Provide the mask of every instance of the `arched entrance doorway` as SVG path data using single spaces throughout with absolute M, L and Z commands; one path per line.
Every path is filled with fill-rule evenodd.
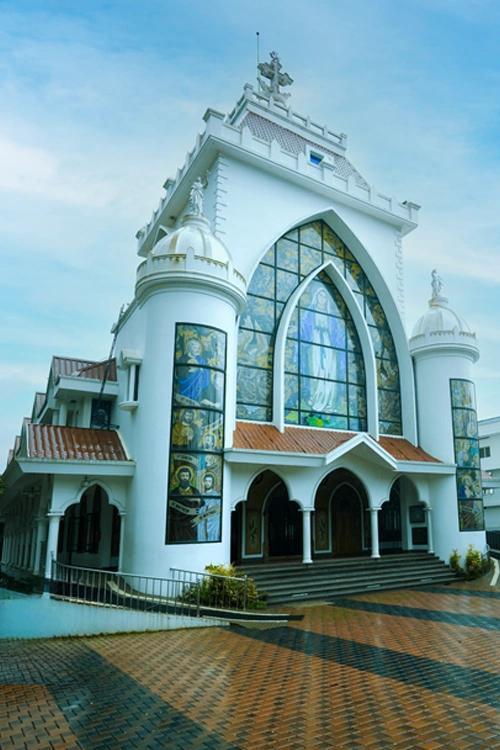
M 257 561 L 265 559 L 301 556 L 303 543 L 302 532 L 302 514 L 297 503 L 289 500 L 287 489 L 283 481 L 272 470 L 264 470 L 253 481 L 249 489 L 246 501 L 238 504 L 232 514 L 231 535 L 231 555 L 233 562 Z
M 365 489 L 360 481 L 353 473 L 339 468 L 323 479 L 316 494 L 315 503 L 314 526 L 314 551 L 316 555 L 335 556 L 361 554 L 371 548 L 370 527 L 368 516 L 368 501 Z
M 67 508 L 59 526 L 58 547 L 57 558 L 59 562 L 74 566 L 114 570 L 118 568 L 120 537 L 120 526 L 121 520 L 117 508 L 109 503 L 106 491 L 97 483 L 84 490 L 79 502 L 71 505 Z
M 281 482 L 268 498 L 266 507 L 267 523 L 268 557 L 287 557 L 302 555 L 302 516 L 297 503 L 289 501 L 286 489 Z
M 382 504 L 378 520 L 380 553 L 385 553 L 393 551 L 401 551 L 403 548 L 402 523 L 401 514 L 401 483 L 399 478 L 393 484 L 390 491 L 389 500 Z

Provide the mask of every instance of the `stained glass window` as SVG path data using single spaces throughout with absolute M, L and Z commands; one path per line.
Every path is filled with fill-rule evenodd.
M 451 379 L 450 383 L 455 455 L 459 523 L 460 531 L 475 531 L 484 529 L 483 494 L 482 490 L 478 432 L 474 384 L 470 381 L 461 379 Z
M 169 487 L 167 505 L 167 530 L 166 543 L 188 543 L 217 542 L 221 540 L 222 494 L 222 455 L 224 444 L 223 428 L 226 356 L 226 333 L 207 326 L 179 323 L 176 327 L 173 388 L 173 404 L 171 422 L 169 477 Z
M 297 309 L 298 325 L 289 335 L 286 342 L 285 371 L 285 421 L 289 423 L 338 429 L 366 430 L 366 403 L 365 376 L 361 353 L 347 349 L 346 322 L 352 322 L 346 307 L 328 276 L 321 272 L 300 297 Z
M 290 231 L 268 250 L 255 272 L 249 287 L 247 307 L 241 318 L 239 338 L 237 416 L 244 419 L 269 422 L 272 418 L 272 376 L 274 339 L 284 305 L 302 280 L 327 260 L 332 260 L 349 285 L 366 320 L 375 352 L 379 401 L 379 429 L 382 434 L 402 434 L 399 367 L 392 335 L 383 309 L 361 266 L 345 244 L 324 221 L 314 221 Z M 334 357 L 333 382 L 357 385 L 365 380 L 359 340 L 352 320 L 341 297 L 325 274 L 323 280 L 315 279 L 304 293 L 300 309 L 294 312 L 289 326 L 286 353 L 285 399 L 287 404 L 295 403 L 294 409 L 286 408 L 287 420 L 301 423 L 297 410 L 304 401 L 293 388 L 299 388 L 299 379 L 290 377 L 298 373 L 300 355 L 301 378 L 312 376 L 306 371 L 314 360 L 314 341 L 299 319 L 305 320 L 306 310 L 315 312 L 319 321 L 323 321 L 320 310 L 313 311 L 311 305 L 315 295 L 325 282 L 328 286 L 331 332 L 333 350 L 345 352 Z M 348 411 L 338 414 L 338 427 L 360 430 L 366 430 L 366 415 L 359 417 Z M 353 402 L 355 392 L 337 387 L 337 405 L 343 409 Z M 302 344 L 294 346 L 291 342 L 300 338 Z

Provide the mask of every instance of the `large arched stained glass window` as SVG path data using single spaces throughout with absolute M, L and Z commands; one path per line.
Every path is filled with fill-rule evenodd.
M 255 271 L 248 290 L 248 304 L 241 318 L 239 336 L 237 410 L 238 418 L 265 421 L 272 420 L 272 375 L 274 340 L 281 314 L 287 300 L 302 280 L 327 260 L 333 261 L 350 286 L 366 320 L 375 351 L 379 405 L 379 429 L 382 434 L 402 434 L 399 371 L 393 339 L 381 304 L 360 265 L 345 244 L 324 221 L 316 221 L 304 225 L 286 234 L 267 251 Z
M 286 423 L 359 431 L 366 430 L 366 401 L 365 376 L 360 344 L 350 315 L 344 302 L 325 272 L 311 282 L 301 296 L 289 326 L 285 354 L 285 419 Z

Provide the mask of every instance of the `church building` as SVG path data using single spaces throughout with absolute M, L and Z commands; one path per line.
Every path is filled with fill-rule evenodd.
M 210 563 L 262 564 L 293 559 L 313 568 L 318 561 L 345 555 L 377 559 L 394 551 L 433 552 L 446 562 L 455 547 L 462 555 L 469 544 L 484 552 L 485 537 L 473 366 L 479 355 L 475 334 L 447 302 L 438 273 L 432 272 L 429 302 L 408 338 L 404 323 L 404 237 L 417 228 L 419 206 L 376 189 L 348 159 L 347 136 L 294 111 L 287 89 L 293 82 L 274 52 L 269 62 L 259 64 L 257 86 L 247 85 L 230 113 L 207 109 L 202 130 L 175 177 L 165 180 L 163 197 L 146 225 L 136 233 L 138 263 L 134 295 L 114 323 L 111 356 L 104 361 L 53 356 L 45 389 L 38 393 L 8 459 L 0 505 L 1 570 L 18 569 L 50 578 L 52 562 L 168 578 L 172 568 L 201 571 Z

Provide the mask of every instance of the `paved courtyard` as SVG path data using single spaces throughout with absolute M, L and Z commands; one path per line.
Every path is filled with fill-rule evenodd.
M 458 584 L 451 586 L 352 596 L 329 604 L 305 606 L 292 611 L 305 617 L 275 629 L 214 628 L 75 639 L 27 641 L 0 641 L 0 750 L 77 748 L 107 750 L 139 748 L 185 750 L 273 749 L 292 750 L 498 750 L 500 746 L 499 704 L 500 700 L 500 591 L 484 585 Z

